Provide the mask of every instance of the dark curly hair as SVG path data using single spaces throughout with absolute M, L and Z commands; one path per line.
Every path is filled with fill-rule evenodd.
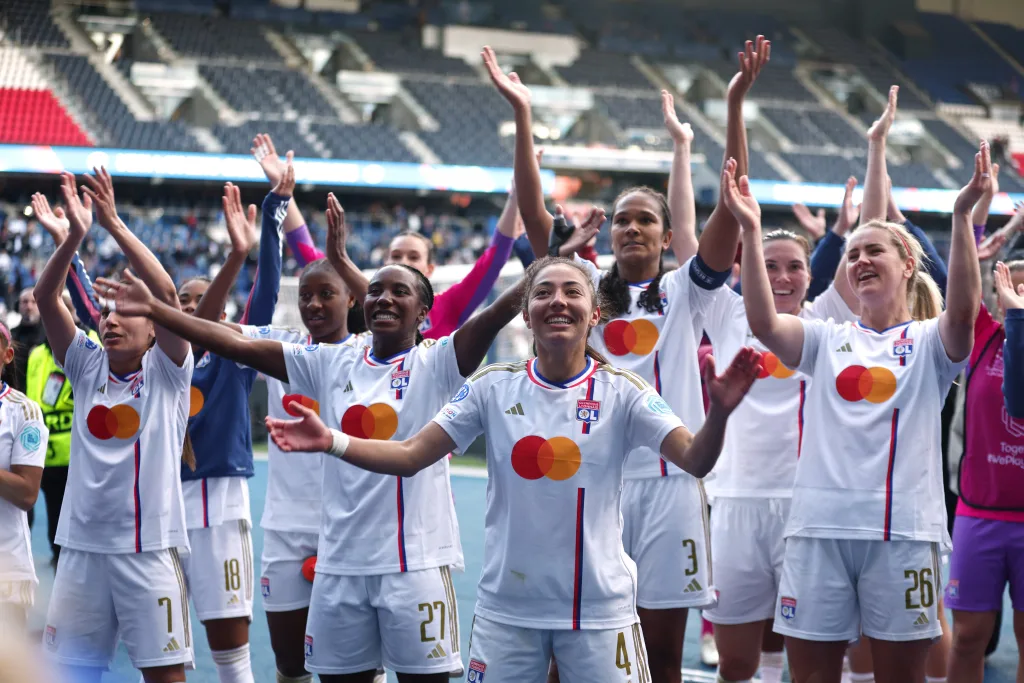
M 616 263 L 601 279 L 599 289 L 602 300 L 605 304 L 603 319 L 609 320 L 623 316 L 630 311 L 631 299 L 628 282 L 621 277 Z M 643 194 L 655 200 L 658 205 L 663 227 L 663 234 L 671 229 L 671 214 L 667 199 L 664 194 L 646 186 L 636 186 L 624 190 L 613 202 L 613 217 L 615 208 L 624 197 L 634 193 Z M 664 251 L 659 259 L 658 274 L 639 298 L 638 303 L 640 307 L 649 312 L 664 313 L 660 295 L 660 281 L 665 272 L 664 265 Z
M 425 306 L 428 312 L 432 309 L 434 303 L 435 295 L 432 285 L 427 277 L 420 271 L 410 266 L 403 264 L 390 264 L 384 267 L 390 267 L 401 268 L 414 275 L 416 282 L 417 295 L 420 303 Z M 423 339 L 421 332 L 417 329 L 416 338 L 416 344 L 422 343 Z M 369 327 L 369 320 L 365 321 L 367 328 Z

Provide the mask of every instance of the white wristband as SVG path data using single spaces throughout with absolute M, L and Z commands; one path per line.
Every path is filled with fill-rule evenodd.
M 350 437 L 342 432 L 334 429 L 330 429 L 332 440 L 332 446 L 325 452 L 328 454 L 341 459 L 346 451 L 350 441 Z

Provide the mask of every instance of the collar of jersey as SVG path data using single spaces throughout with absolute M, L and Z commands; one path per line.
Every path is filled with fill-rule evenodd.
M 0 381 L 0 400 L 6 397 L 11 391 L 11 387 L 4 382 Z
M 364 348 L 364 359 L 367 364 L 376 367 L 396 364 L 403 362 L 405 358 L 414 347 L 405 350 L 385 359 L 380 359 L 374 356 L 369 346 Z
M 342 344 L 352 339 L 354 335 L 350 332 L 346 337 L 336 342 L 322 342 L 322 344 L 329 345 L 337 345 Z M 314 344 L 311 335 L 307 334 L 307 346 Z
M 635 283 L 628 283 L 629 287 L 632 287 L 646 290 L 653 281 L 653 279 L 649 279 L 644 281 Z
M 109 376 L 111 381 L 116 384 L 126 383 L 130 382 L 138 376 L 143 371 L 140 369 L 123 376 L 117 374 L 112 371 L 109 371 Z
M 596 372 L 598 365 L 593 359 L 587 356 L 587 365 L 581 373 L 561 383 L 553 382 L 544 378 L 536 369 L 536 357 L 527 362 L 527 374 L 530 380 L 542 387 L 549 389 L 567 389 L 581 384 L 585 382 Z
M 885 334 L 900 327 L 907 326 L 913 322 L 912 320 L 899 323 L 882 330 L 876 330 L 865 325 L 860 320 L 856 320 L 856 327 L 859 329 L 876 334 Z

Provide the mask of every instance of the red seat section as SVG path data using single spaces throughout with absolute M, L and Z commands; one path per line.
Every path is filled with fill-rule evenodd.
M 15 88 L 0 88 L 0 143 L 37 144 L 75 146 L 93 146 L 93 143 L 82 129 L 74 122 L 51 92 L 46 90 Z

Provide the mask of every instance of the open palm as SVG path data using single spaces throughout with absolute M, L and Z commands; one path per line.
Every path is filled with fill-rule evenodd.
M 1018 285 L 1015 291 L 1013 284 L 1010 269 L 1005 263 L 999 262 L 996 266 L 995 274 L 994 278 L 996 291 L 1000 304 L 1004 310 L 1017 309 L 1024 309 L 1024 284 Z
M 493 49 L 488 46 L 484 48 L 481 54 L 486 68 L 494 85 L 516 110 L 526 109 L 530 107 L 530 91 L 520 80 L 517 74 L 513 72 L 507 75 L 502 70 Z
M 301 415 L 299 420 L 287 420 L 269 417 L 265 417 L 265 423 L 273 441 L 284 452 L 325 452 L 331 447 L 332 441 L 331 433 L 316 412 L 298 403 L 294 403 L 291 407 Z
M 231 183 L 226 183 L 222 200 L 226 226 L 233 249 L 236 253 L 245 255 L 250 252 L 258 240 L 258 230 L 256 224 L 257 207 L 251 203 L 247 210 L 243 208 L 238 187 Z
M 328 231 L 326 243 L 326 252 L 329 262 L 334 263 L 347 258 L 347 240 L 348 232 L 344 209 L 333 193 L 329 193 L 326 214 L 328 225 Z
M 722 173 L 720 191 L 722 200 L 730 211 L 739 222 L 744 231 L 760 228 L 761 214 L 760 206 L 751 193 L 748 176 L 742 176 L 738 183 L 734 176 L 736 165 L 735 159 L 730 158 L 726 163 Z
M 58 247 L 66 239 L 69 233 L 70 223 L 64 212 L 63 208 L 59 207 L 55 210 L 52 210 L 46 196 L 40 193 L 34 193 L 31 198 L 34 216 L 51 236 Z
M 761 354 L 751 347 L 743 347 L 723 374 L 719 376 L 715 374 L 715 364 L 713 356 L 708 356 L 703 367 L 703 377 L 710 404 L 715 407 L 730 413 L 737 407 L 746 395 L 761 370 Z
M 898 100 L 898 96 L 899 86 L 893 85 L 890 89 L 887 104 L 880 117 L 872 124 L 867 133 L 869 140 L 876 141 L 882 141 L 886 138 L 896 115 Z
M 758 35 L 755 41 L 746 41 L 743 52 L 738 53 L 739 70 L 733 77 L 728 86 L 727 95 L 729 100 L 735 102 L 743 99 L 756 80 L 761 70 L 770 59 L 771 49 L 771 42 L 765 39 L 763 35 Z
M 680 123 L 674 102 L 674 97 L 667 90 L 661 90 L 662 106 L 665 128 L 673 139 L 674 143 L 678 145 L 690 144 L 694 138 L 694 134 L 690 123 Z
M 992 176 L 992 167 L 988 143 L 984 141 L 980 142 L 979 151 L 975 156 L 975 163 L 973 175 L 968 184 L 962 188 L 954 204 L 954 213 L 959 214 L 969 213 L 984 194 L 991 190 Z
M 151 314 L 154 303 L 154 297 L 144 282 L 133 275 L 129 270 L 124 269 L 121 281 L 117 281 L 105 278 L 97 278 L 95 285 L 96 292 L 109 302 L 113 302 L 112 310 L 116 311 L 120 315 L 136 317 L 147 317 Z
M 270 134 L 257 134 L 252 143 L 250 152 L 261 167 L 269 181 L 275 186 L 279 183 L 285 172 L 285 163 L 278 155 Z

